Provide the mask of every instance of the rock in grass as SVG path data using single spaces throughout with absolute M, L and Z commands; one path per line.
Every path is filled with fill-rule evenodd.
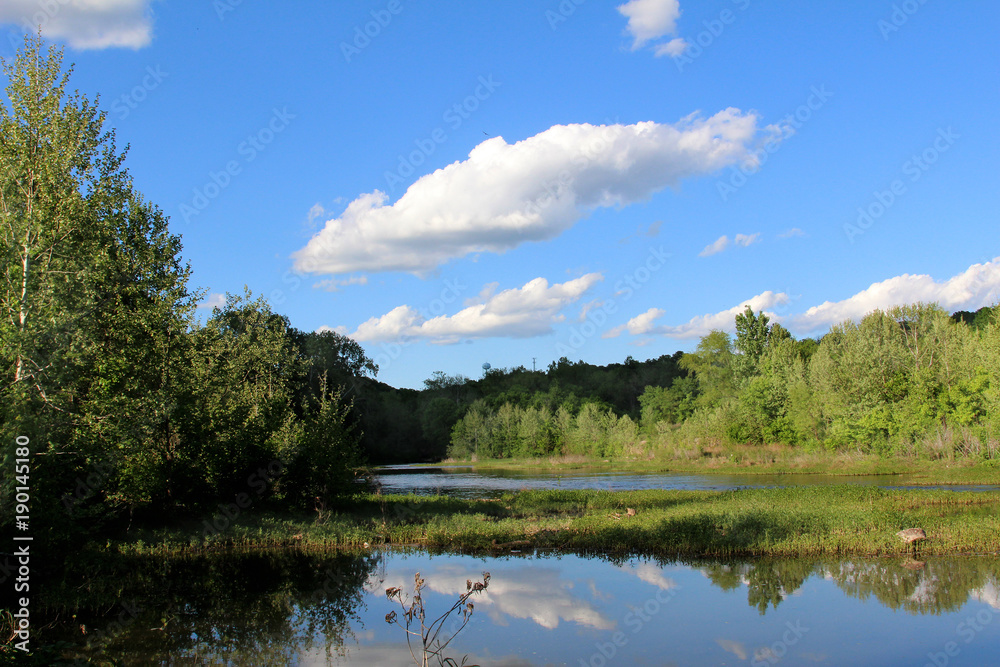
M 911 528 L 909 529 L 902 530 L 896 533 L 904 543 L 911 544 L 924 539 L 927 537 L 924 530 L 919 528 Z

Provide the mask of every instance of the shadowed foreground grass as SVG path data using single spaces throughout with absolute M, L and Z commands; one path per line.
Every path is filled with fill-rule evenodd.
M 900 490 L 846 486 L 746 489 L 725 492 L 653 490 L 635 491 L 567 490 L 520 491 L 491 500 L 469 500 L 440 496 L 361 495 L 322 515 L 298 516 L 244 513 L 223 529 L 209 534 L 192 524 L 160 530 L 136 531 L 123 541 L 109 542 L 105 548 L 126 553 L 172 553 L 220 548 L 298 547 L 319 549 L 387 544 L 473 552 L 548 549 L 658 555 L 707 556 L 883 555 L 911 553 L 894 533 L 904 528 L 923 527 L 929 539 L 916 545 L 920 554 L 979 554 L 1000 552 L 1000 493 Z

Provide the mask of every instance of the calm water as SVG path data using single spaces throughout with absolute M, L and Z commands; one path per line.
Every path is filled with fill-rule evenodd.
M 78 581 L 46 594 L 52 601 L 46 612 L 60 619 L 63 640 L 84 641 L 79 626 L 86 626 L 90 640 L 124 664 L 231 665 L 405 665 L 412 664 L 402 629 L 386 623 L 385 615 L 401 607 L 385 598 L 385 589 L 394 585 L 411 592 L 416 571 L 426 580 L 423 598 L 428 620 L 443 613 L 484 570 L 492 574 L 488 589 L 474 598 L 473 618 L 446 650 L 446 656 L 486 665 L 866 665 L 991 665 L 1000 657 L 1000 561 L 998 557 L 858 560 L 665 561 L 540 554 L 481 557 L 391 551 L 318 555 L 285 552 L 221 555 L 169 562 L 146 559 L 122 565 L 121 574 L 91 581 L 83 604 L 72 596 L 84 595 Z M 451 616 L 445 624 L 445 637 L 456 627 Z
M 953 485 L 919 486 L 920 477 L 904 475 L 837 476 L 808 474 L 760 475 L 719 474 L 582 472 L 561 473 L 537 471 L 491 470 L 478 471 L 469 467 L 457 466 L 431 467 L 400 465 L 379 468 L 377 476 L 385 493 L 428 495 L 441 493 L 464 498 L 494 497 L 504 492 L 525 489 L 585 489 L 626 490 L 649 489 L 706 490 L 727 490 L 744 487 L 771 487 L 805 485 L 855 484 L 896 488 L 915 488 L 965 490 L 1000 490 L 1000 485 Z

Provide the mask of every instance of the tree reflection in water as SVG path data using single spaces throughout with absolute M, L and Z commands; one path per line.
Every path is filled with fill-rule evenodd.
M 690 563 L 705 574 L 713 584 L 724 590 L 734 590 L 743 585 L 747 586 L 748 604 L 764 615 L 770 606 L 773 610 L 788 596 L 800 588 L 810 576 L 820 576 L 833 581 L 849 596 L 863 600 L 873 596 L 885 607 L 917 614 L 939 614 L 958 610 L 970 599 L 1000 582 L 1000 561 L 994 558 L 970 557 L 933 558 L 925 562 L 907 558 L 857 559 L 846 560 L 760 559 L 753 561 L 714 562 L 709 564 Z
M 264 665 L 297 664 L 308 654 L 309 664 L 342 662 L 377 655 L 409 656 L 401 637 L 393 636 L 388 643 L 372 634 L 376 626 L 384 627 L 385 587 L 404 581 L 396 570 L 417 567 L 428 572 L 428 586 L 446 598 L 468 589 L 470 557 L 433 556 L 419 552 L 348 552 L 318 553 L 278 550 L 271 552 L 233 553 L 168 558 L 134 557 L 77 563 L 57 581 L 43 581 L 32 608 L 33 646 L 67 640 L 75 647 L 66 654 L 100 664 L 102 657 L 124 664 L 223 664 Z M 993 557 L 906 559 L 770 559 L 719 561 L 566 556 L 539 557 L 476 559 L 477 565 L 493 570 L 495 580 L 481 602 L 493 624 L 477 627 L 473 647 L 505 632 L 502 626 L 512 622 L 531 623 L 545 633 L 555 633 L 563 620 L 567 626 L 603 633 L 622 629 L 627 610 L 614 606 L 621 580 L 612 576 L 621 570 L 662 590 L 674 590 L 678 565 L 703 573 L 711 586 L 731 592 L 746 587 L 746 604 L 763 616 L 774 610 L 812 578 L 828 579 L 849 597 L 864 600 L 873 598 L 886 608 L 917 614 L 947 614 L 976 598 L 1000 610 L 1000 559 Z M 669 606 L 671 616 L 684 613 L 680 596 Z M 587 582 L 573 579 L 586 571 Z
M 100 564 L 96 571 L 67 573 L 61 584 L 46 583 L 38 615 L 47 619 L 41 642 L 68 641 L 76 647 L 69 655 L 96 662 L 109 657 L 126 664 L 154 664 L 167 655 L 177 664 L 221 664 L 266 665 L 294 664 L 296 656 L 303 650 L 331 656 L 342 654 L 351 631 L 349 623 L 365 605 L 365 584 L 378 566 L 382 555 L 367 553 L 312 554 L 296 551 L 229 553 L 183 558 L 127 558 Z

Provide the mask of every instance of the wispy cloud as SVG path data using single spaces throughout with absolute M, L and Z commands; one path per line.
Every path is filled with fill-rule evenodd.
M 699 254 L 700 257 L 707 257 L 722 252 L 730 245 L 730 241 L 727 235 L 723 235 L 715 241 L 704 248 Z
M 360 325 L 351 337 L 361 342 L 413 339 L 424 339 L 436 343 L 453 343 L 463 340 L 494 337 L 521 338 L 550 334 L 554 323 L 564 319 L 560 312 L 567 306 L 577 301 L 595 284 L 604 278 L 598 273 L 592 273 L 564 283 L 551 285 L 543 278 L 537 278 L 518 288 L 510 289 L 494 294 L 495 284 L 488 285 L 480 294 L 482 302 L 469 305 L 454 315 L 444 315 L 428 319 L 419 310 L 407 305 L 400 306 L 379 317 L 374 317 Z
M 64 40 L 72 47 L 79 50 L 119 47 L 138 49 L 149 45 L 152 40 L 152 20 L 149 0 L 51 0 L 47 3 L 36 0 L 4 0 L 0 5 L 0 23 L 12 23 L 33 33 L 40 28 L 43 37 L 55 40 Z
M 330 292 L 336 292 L 341 291 L 341 288 L 354 285 L 364 285 L 368 284 L 368 276 L 355 276 L 345 279 L 339 279 L 333 278 L 319 281 L 313 285 L 313 289 L 321 289 Z
M 627 205 L 647 198 L 686 177 L 700 176 L 748 159 L 759 142 L 776 137 L 776 126 L 760 127 L 756 114 L 731 108 L 707 118 L 692 115 L 675 124 L 644 122 L 628 125 L 559 125 L 512 145 L 500 137 L 489 138 L 471 151 L 467 160 L 454 163 L 418 179 L 397 202 L 389 205 L 387 195 L 378 190 L 359 196 L 293 256 L 297 271 L 321 274 L 385 271 L 428 273 L 449 260 L 480 252 L 501 253 L 527 242 L 553 239 L 596 208 Z
M 802 237 L 806 236 L 804 231 L 796 227 L 795 227 L 783 232 L 778 234 L 778 239 L 785 239 L 797 237 Z
M 652 238 L 658 236 L 663 223 L 662 219 L 652 222 L 648 227 L 641 227 L 634 233 L 620 240 L 619 243 L 625 243 L 633 238 L 642 237 L 647 237 Z
M 737 246 L 746 247 L 760 240 L 760 234 L 756 233 L 748 235 L 737 233 L 731 242 L 727 234 L 722 236 L 712 243 L 706 246 L 699 254 L 700 257 L 706 257 L 717 254 L 727 249 L 731 244 Z

